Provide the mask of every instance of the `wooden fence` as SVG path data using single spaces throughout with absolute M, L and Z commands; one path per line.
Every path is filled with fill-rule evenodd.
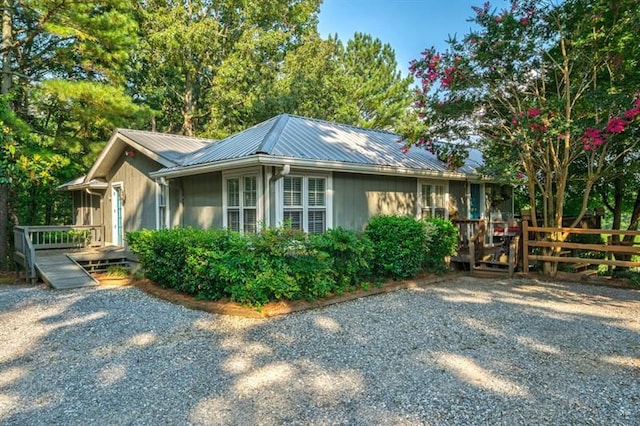
M 627 267 L 640 267 L 640 262 L 631 260 L 615 260 L 616 255 L 628 257 L 635 256 L 640 256 L 640 246 L 636 246 L 634 241 L 636 237 L 640 235 L 640 231 L 630 231 L 598 229 L 531 227 L 524 220 L 522 224 L 523 247 L 522 251 L 523 261 L 523 272 L 528 274 L 530 261 L 554 262 L 576 264 L 601 265 Z M 599 244 L 564 241 L 553 241 L 548 238 L 551 234 L 558 232 L 576 235 L 608 235 L 607 242 Z M 529 253 L 531 248 L 553 248 L 561 252 L 569 253 L 569 256 L 533 254 Z M 604 258 L 584 258 L 573 255 L 574 250 L 580 250 L 600 252 L 605 254 Z M 543 234 L 545 238 L 530 239 L 531 234 Z M 621 241 L 615 243 L 610 236 L 619 235 Z M 630 236 L 634 239 L 629 242 L 623 241 L 625 236 Z

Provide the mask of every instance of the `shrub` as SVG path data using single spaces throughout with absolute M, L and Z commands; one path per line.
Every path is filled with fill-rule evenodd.
M 424 223 L 411 217 L 391 216 L 374 216 L 367 226 L 365 233 L 372 243 L 375 252 L 372 264 L 373 274 L 382 277 L 390 277 L 394 279 L 403 279 L 412 277 L 419 273 L 423 264 L 426 240 L 424 229 Z
M 260 306 L 270 301 L 286 299 L 291 300 L 303 299 L 312 300 L 327 296 L 332 293 L 341 294 L 361 286 L 372 276 L 400 279 L 415 276 L 424 264 L 436 268 L 448 253 L 450 230 L 446 222 L 434 222 L 431 226 L 412 218 L 393 216 L 379 216 L 372 219 L 364 234 L 337 228 L 318 235 L 308 235 L 290 228 L 266 229 L 255 235 L 245 235 L 225 230 L 206 231 L 190 228 L 152 231 L 146 230 L 128 233 L 127 238 L 130 248 L 138 257 L 147 277 L 161 285 L 205 299 L 215 300 L 227 297 L 241 304 Z M 431 237 L 430 260 L 425 260 L 427 236 Z
M 458 237 L 458 230 L 451 221 L 438 218 L 430 218 L 425 220 L 424 230 L 425 234 L 425 243 L 426 249 L 424 253 L 424 261 L 423 265 L 425 270 L 436 273 L 442 273 L 446 271 L 448 267 L 445 261 L 445 257 L 454 255 L 457 249 Z
M 332 273 L 335 284 L 334 292 L 338 294 L 355 289 L 367 280 L 371 278 L 371 267 L 373 260 L 373 245 L 366 235 L 338 227 L 330 230 L 322 234 L 315 234 L 310 237 L 312 246 L 318 250 L 326 253 L 333 262 L 333 269 Z

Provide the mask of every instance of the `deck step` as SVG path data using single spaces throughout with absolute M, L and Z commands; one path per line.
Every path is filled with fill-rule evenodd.
M 508 269 L 500 268 L 496 268 L 484 266 L 480 265 L 482 266 L 477 266 L 472 269 L 471 274 L 477 277 L 503 277 L 508 275 Z
M 590 265 L 589 263 L 572 263 L 574 264 L 570 264 L 570 268 L 572 268 L 575 273 L 579 273 L 588 269 Z

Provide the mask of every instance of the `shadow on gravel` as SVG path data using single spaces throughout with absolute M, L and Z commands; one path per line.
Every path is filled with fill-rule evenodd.
M 204 314 L 153 299 L 134 289 L 103 289 L 56 293 L 39 290 L 2 291 L 0 303 L 0 338 L 11 338 L 0 354 L 0 423 L 111 423 L 275 424 L 300 423 L 399 424 L 422 423 L 604 423 L 633 424 L 640 416 L 640 292 L 596 287 L 534 282 L 530 280 L 486 281 L 465 278 L 458 281 L 377 296 L 269 320 L 245 319 Z

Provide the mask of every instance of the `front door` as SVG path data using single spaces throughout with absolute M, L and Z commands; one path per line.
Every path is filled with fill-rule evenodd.
M 469 219 L 480 219 L 481 215 L 481 188 L 480 184 L 470 184 L 470 206 Z
M 123 246 L 123 183 L 114 183 L 112 186 L 112 192 L 111 196 L 112 200 L 112 244 L 119 246 Z

